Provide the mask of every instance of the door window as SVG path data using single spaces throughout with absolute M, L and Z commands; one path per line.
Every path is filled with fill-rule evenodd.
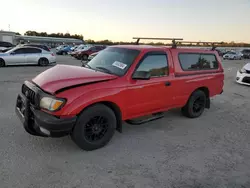
M 137 67 L 136 72 L 140 71 L 149 72 L 152 78 L 153 77 L 158 77 L 167 76 L 169 73 L 169 69 L 168 64 L 167 55 L 163 54 L 158 54 L 160 55 L 147 55 L 140 64 L 138 68 Z
M 41 53 L 41 50 L 34 48 L 23 48 L 24 53 L 27 54 Z
M 24 52 L 23 48 L 21 48 L 16 50 L 13 52 L 16 54 L 24 54 Z

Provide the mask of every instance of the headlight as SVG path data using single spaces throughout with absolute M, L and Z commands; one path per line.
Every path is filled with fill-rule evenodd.
M 246 69 L 243 68 L 238 72 L 242 73 L 246 73 Z
M 56 99 L 48 97 L 43 97 L 40 101 L 40 107 L 50 111 L 55 111 L 59 109 L 65 104 L 65 100 L 61 99 Z

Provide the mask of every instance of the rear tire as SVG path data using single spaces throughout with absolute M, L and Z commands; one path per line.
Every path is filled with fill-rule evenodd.
M 65 52 L 63 52 L 62 55 L 67 55 L 67 53 Z
M 205 109 L 206 105 L 206 96 L 204 92 L 200 90 L 198 90 L 194 92 L 193 93 L 190 97 L 187 103 L 181 110 L 183 115 L 190 118 L 196 118 L 200 116 L 201 116 Z
M 5 61 L 2 59 L 0 59 L 0 67 L 5 67 Z
M 49 62 L 48 59 L 44 58 L 40 58 L 42 59 L 39 59 L 38 64 L 40 66 L 48 66 Z
M 93 106 L 92 106 L 83 111 L 78 118 L 78 119 L 72 134 L 71 135 L 73 141 L 82 149 L 88 151 L 95 150 L 105 146 L 111 139 L 113 136 L 116 129 L 117 121 L 116 122 L 116 117 L 113 111 L 108 107 L 102 104 L 98 104 Z

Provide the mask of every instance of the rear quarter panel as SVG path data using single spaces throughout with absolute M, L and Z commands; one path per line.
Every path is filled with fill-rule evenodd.
M 53 56 L 52 57 L 51 52 L 44 52 L 40 54 L 39 59 L 41 58 L 45 58 L 49 60 L 49 63 L 55 62 L 56 60 L 56 56 L 55 55 Z
M 212 97 L 221 93 L 223 89 L 224 83 L 224 72 L 219 55 L 216 51 L 211 51 L 207 50 L 197 51 L 197 53 L 211 54 L 215 55 L 219 65 L 218 69 L 206 70 L 184 71 L 181 66 L 179 59 L 179 54 L 182 53 L 195 53 L 194 50 L 184 49 L 173 49 L 171 51 L 172 53 L 172 57 L 174 62 L 175 76 L 175 84 L 179 86 L 180 87 L 176 89 L 176 96 L 179 102 L 180 107 L 181 106 L 185 105 L 185 104 L 192 93 L 194 91 L 198 88 L 203 87 L 204 87 L 208 88 L 209 92 L 209 97 Z

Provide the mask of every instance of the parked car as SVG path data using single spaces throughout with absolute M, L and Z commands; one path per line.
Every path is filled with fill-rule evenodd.
M 67 47 L 61 49 L 56 52 L 57 55 L 67 55 L 70 51 L 71 53 L 71 46 L 67 46 Z
M 89 55 L 94 54 L 92 53 L 98 52 L 106 48 L 105 46 L 92 46 L 94 47 L 89 47 L 83 50 L 77 52 L 74 57 L 79 60 L 84 60 L 86 61 L 88 59 Z
M 0 41 L 0 53 L 2 50 L 6 50 L 8 48 L 14 47 L 14 45 L 12 43 L 3 41 Z
M 245 49 L 240 52 L 243 54 L 243 58 L 248 59 L 250 59 L 250 49 Z
M 82 44 L 83 45 L 79 45 L 74 51 L 67 53 L 73 57 L 75 57 L 77 53 L 86 49 L 90 47 L 92 47 L 92 45 L 88 45 Z
M 250 86 L 250 63 L 248 63 L 241 68 L 243 69 L 238 70 L 237 73 L 236 78 L 236 82 L 238 82 L 240 84 L 246 85 Z
M 223 69 L 217 52 L 209 50 L 195 49 L 155 46 L 133 45 L 115 45 L 107 48 L 103 50 L 83 67 L 64 65 L 57 65 L 41 73 L 30 81 L 25 81 L 16 102 L 16 113 L 23 123 L 24 129 L 31 135 L 46 137 L 58 137 L 67 135 L 71 135 L 72 139 L 78 146 L 84 150 L 94 150 L 103 147 L 110 141 L 116 130 L 122 133 L 122 120 L 135 125 L 140 124 L 161 118 L 164 111 L 174 108 L 181 108 L 184 115 L 190 118 L 196 118 L 202 115 L 205 109 L 210 107 L 210 98 L 223 93 L 224 77 Z M 139 117 L 145 117 L 140 120 L 135 120 Z M 151 118 L 145 118 L 151 114 Z
M 227 52 L 224 56 L 223 54 L 223 59 L 234 60 L 241 60 L 243 58 L 243 54 L 239 52 L 229 51 L 231 52 Z
M 89 56 L 87 60 L 86 61 L 82 61 L 82 66 L 84 67 L 86 64 L 87 63 L 93 59 L 99 52 L 102 52 L 100 51 L 98 52 L 96 52 L 90 55 Z
M 58 51 L 68 46 L 69 45 L 61 45 L 57 47 L 56 46 L 56 51 Z
M 74 45 L 76 46 L 72 46 L 70 49 L 71 51 L 75 51 L 73 50 L 77 49 L 78 45 Z
M 10 47 L 3 50 L 0 50 L 0 53 L 4 53 L 12 49 L 13 48 L 15 47 Z
M 40 48 L 33 47 L 27 46 L 28 47 L 25 46 L 21 47 L 16 47 L 4 53 L 0 53 L 0 67 L 2 67 L 10 65 L 22 65 L 37 64 L 41 66 L 46 66 L 53 63 L 56 63 L 56 59 L 55 55 L 51 52 L 49 52 Z
M 48 46 L 40 44 L 25 44 L 22 46 L 27 46 L 40 48 L 47 51 L 50 51 L 50 48 Z
M 225 50 L 221 50 L 222 54 L 222 57 L 229 52 L 232 52 L 227 50 L 223 49 Z
M 76 57 L 79 52 L 80 54 L 80 51 L 87 50 L 85 49 L 89 47 L 82 47 L 75 50 L 76 51 L 69 52 L 69 55 L 73 56 L 71 57 Z
M 99 52 L 102 52 L 100 51 L 98 52 L 96 52 L 90 55 L 89 54 L 88 61 L 89 61 L 93 59 Z

